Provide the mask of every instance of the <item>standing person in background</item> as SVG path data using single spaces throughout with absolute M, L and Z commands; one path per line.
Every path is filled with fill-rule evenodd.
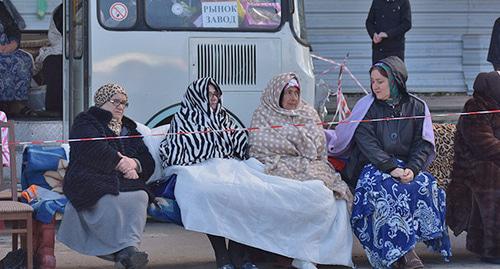
M 500 18 L 498 18 L 495 23 L 492 31 L 490 47 L 489 46 L 489 51 L 487 60 L 491 63 L 496 71 L 500 71 Z
M 372 40 L 372 65 L 380 60 L 390 56 L 396 56 L 404 61 L 405 49 L 405 33 L 409 31 L 412 27 L 411 20 L 411 9 L 409 0 L 373 0 L 366 22 L 366 28 L 369 35 Z

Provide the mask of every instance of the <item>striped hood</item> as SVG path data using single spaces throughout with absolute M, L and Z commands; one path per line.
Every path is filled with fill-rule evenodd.
M 219 98 L 219 103 L 216 109 L 211 109 L 209 104 L 208 89 L 209 85 L 212 85 L 222 94 L 219 86 L 215 80 L 211 78 L 202 78 L 193 82 L 188 88 L 183 98 L 180 111 L 175 114 L 169 129 L 169 134 L 176 133 L 175 135 L 167 135 L 160 145 L 160 154 L 163 168 L 173 165 L 189 165 L 197 163 L 213 158 L 235 158 L 244 159 L 246 155 L 247 141 L 247 131 L 229 132 L 213 131 L 216 130 L 235 129 L 238 127 L 227 111 L 222 105 L 222 100 Z M 191 132 L 199 132 L 194 134 Z

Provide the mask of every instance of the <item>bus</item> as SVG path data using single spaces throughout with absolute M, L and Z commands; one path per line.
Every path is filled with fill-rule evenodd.
M 104 83 L 115 82 L 121 85 L 128 91 L 130 105 L 126 113 L 131 118 L 152 127 L 168 123 L 175 112 L 179 110 L 183 94 L 190 83 L 198 78 L 210 76 L 220 83 L 223 94 L 224 105 L 242 126 L 249 125 L 253 111 L 259 105 L 261 93 L 273 76 L 283 72 L 294 72 L 300 77 L 302 98 L 311 104 L 315 103 L 315 81 L 309 43 L 306 37 L 303 0 L 86 0 L 63 0 L 65 13 L 64 24 L 63 89 L 63 130 L 66 139 L 73 117 L 93 104 L 93 93 Z

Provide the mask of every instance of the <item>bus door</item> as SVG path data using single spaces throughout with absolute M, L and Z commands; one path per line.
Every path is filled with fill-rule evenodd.
M 64 21 L 65 28 L 64 33 L 64 49 L 65 49 L 63 66 L 63 83 L 64 87 L 63 94 L 63 134 L 68 137 L 70 127 L 76 115 L 88 107 L 88 85 L 89 81 L 88 62 L 88 18 L 89 2 L 85 0 L 64 0 L 64 7 L 65 12 Z

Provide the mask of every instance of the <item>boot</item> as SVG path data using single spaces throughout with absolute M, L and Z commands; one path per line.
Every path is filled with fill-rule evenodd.
M 53 218 L 51 223 L 47 224 L 34 220 L 33 223 L 34 233 L 33 237 L 34 243 L 34 261 L 36 265 L 36 268 L 43 269 L 56 269 L 56 259 L 54 254 L 55 240 L 55 218 Z
M 414 249 L 404 255 L 405 260 L 404 269 L 420 269 L 424 268 L 423 262 L 421 260 L 418 256 Z

